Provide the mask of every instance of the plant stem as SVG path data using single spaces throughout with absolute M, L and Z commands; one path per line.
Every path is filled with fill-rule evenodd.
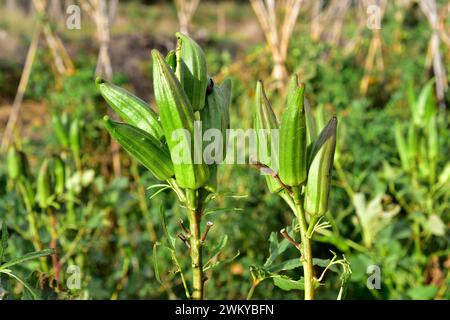
M 24 184 L 21 182 L 19 182 L 18 186 L 26 207 L 27 218 L 30 230 L 32 242 L 35 250 L 39 251 L 43 249 L 42 243 L 40 239 L 39 232 L 37 224 L 37 219 L 34 211 L 33 210 L 32 205 L 27 199 L 28 196 Z M 40 259 L 42 271 L 48 272 L 48 266 L 46 260 L 46 256 Z
M 259 280 L 258 282 L 254 281 L 253 283 L 252 281 L 252 285 L 247 295 L 246 300 L 250 300 L 252 297 L 256 288 L 259 284 Z
M 59 275 L 60 267 L 59 262 L 56 251 L 57 249 L 57 241 L 58 237 L 57 232 L 57 226 L 56 219 L 54 211 L 52 207 L 49 207 L 48 210 L 49 211 L 50 225 L 51 240 L 50 247 L 55 250 L 55 254 L 52 255 L 52 261 L 55 277 L 56 282 L 59 283 Z
M 200 227 L 202 207 L 198 200 L 197 191 L 188 189 L 186 191 L 188 208 L 189 212 L 190 230 L 191 234 L 190 241 L 191 248 L 190 249 L 193 277 L 193 286 L 192 299 L 197 300 L 202 300 L 204 296 L 204 281 L 203 274 L 202 251 L 202 247 Z
M 304 274 L 305 300 L 314 300 L 314 279 L 312 259 L 311 246 L 310 240 L 307 235 L 307 228 L 305 214 L 303 207 L 300 201 L 296 201 L 295 206 L 295 213 L 298 219 L 299 223 L 301 239 L 301 251 L 302 253 L 301 262 L 303 266 Z

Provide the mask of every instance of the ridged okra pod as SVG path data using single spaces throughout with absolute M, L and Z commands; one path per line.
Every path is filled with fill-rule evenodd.
M 279 167 L 279 175 L 281 180 L 288 186 L 296 186 L 300 185 L 306 180 L 307 150 L 307 133 L 304 100 L 304 85 L 297 82 L 297 77 L 293 76 L 290 81 L 289 92 L 287 102 L 287 107 L 282 116 L 280 128 Z
M 96 84 L 100 92 L 109 105 L 120 117 L 123 120 L 127 123 L 143 130 L 158 139 L 163 139 L 163 130 L 158 120 L 158 116 L 151 106 L 141 99 L 122 88 L 114 85 L 100 78 L 96 78 Z
M 157 179 L 162 180 L 166 180 L 173 176 L 174 170 L 168 149 L 164 144 L 153 136 L 143 130 L 128 124 L 115 122 L 105 115 L 104 120 L 105 127 L 114 139 L 131 155 L 149 170 L 150 170 Z
M 203 51 L 195 41 L 187 36 L 180 33 L 177 33 L 178 42 L 176 54 L 177 58 L 176 65 L 176 73 L 183 89 L 186 93 L 187 97 L 191 104 L 193 110 L 202 110 L 205 104 L 205 96 L 208 83 L 208 79 L 205 55 Z
M 262 81 L 258 81 L 256 88 L 253 127 L 255 131 L 256 157 L 256 161 L 270 168 L 276 172 L 277 170 L 277 163 L 271 160 L 278 158 L 278 143 L 271 138 L 277 138 L 278 122 L 271 106 L 270 102 L 265 93 Z M 265 177 L 269 190 L 273 193 L 279 192 L 282 188 L 281 184 L 271 175 L 267 174 Z
M 195 141 L 194 132 L 194 112 L 183 88 L 170 67 L 158 51 L 152 50 L 153 64 L 153 77 L 155 94 L 155 98 L 160 116 L 161 122 L 170 151 L 176 178 L 178 185 L 183 188 L 193 189 L 197 189 L 205 184 L 208 179 L 208 166 L 203 162 L 202 155 L 201 141 Z
M 331 186 L 331 179 L 336 142 L 337 117 L 333 117 L 322 131 L 313 149 L 310 161 L 311 160 L 308 172 L 308 177 L 305 192 L 305 198 L 304 209 L 309 214 L 316 217 L 324 215 L 328 208 L 329 193 Z

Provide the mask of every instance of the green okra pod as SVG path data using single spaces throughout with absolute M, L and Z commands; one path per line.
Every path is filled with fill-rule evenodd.
M 304 85 L 297 82 L 297 76 L 292 76 L 290 84 L 287 105 L 287 110 L 283 113 L 280 128 L 280 139 L 279 162 L 279 175 L 281 180 L 288 186 L 297 186 L 302 184 L 306 179 L 307 151 L 307 135 L 306 120 L 304 104 Z
M 153 78 L 155 94 L 155 98 L 160 116 L 162 125 L 169 148 L 174 166 L 175 175 L 177 182 L 180 187 L 191 189 L 197 189 L 204 185 L 209 178 L 207 165 L 203 162 L 202 155 L 202 143 L 194 138 L 194 112 L 184 90 L 173 72 L 159 52 L 155 50 L 152 51 L 153 63 Z
M 7 158 L 7 162 L 8 174 L 9 178 L 13 180 L 17 180 L 20 176 L 22 172 L 20 155 L 14 146 L 10 146 L 8 150 Z
M 324 215 L 328 209 L 329 192 L 331 187 L 331 179 L 336 142 L 337 117 L 333 117 L 322 131 L 314 147 L 308 172 L 308 176 L 305 191 L 304 209 L 309 214 L 316 217 Z
M 178 41 L 176 56 L 177 56 L 176 69 L 176 73 L 181 84 L 194 111 L 203 109 L 205 102 L 206 91 L 208 83 L 208 78 L 205 55 L 203 51 L 195 41 L 189 37 L 178 32 L 176 34 Z
M 156 178 L 160 180 L 166 180 L 172 177 L 174 173 L 174 170 L 168 149 L 162 142 L 143 130 L 128 124 L 115 122 L 111 120 L 108 116 L 104 116 L 104 121 L 105 127 L 113 138 L 132 156 L 153 173 Z
M 111 108 L 119 115 L 121 119 L 127 123 L 143 130 L 160 140 L 163 138 L 163 131 L 158 119 L 157 113 L 152 109 L 150 105 L 145 102 L 141 99 L 122 88 L 112 84 L 100 78 L 96 78 L 96 84 L 100 92 Z
M 75 118 L 77 119 L 72 120 L 69 131 L 69 138 L 70 148 L 75 157 L 78 158 L 80 157 L 81 143 L 81 127 L 79 119 Z
M 51 185 L 50 164 L 49 159 L 45 159 L 40 168 L 37 179 L 37 184 L 36 188 L 37 194 L 37 200 L 39 205 L 42 209 L 46 209 L 50 205 L 51 189 Z
M 51 115 L 51 120 L 55 135 L 58 141 L 61 145 L 62 147 L 67 148 L 69 147 L 69 137 L 67 131 L 68 131 L 65 126 L 60 116 L 54 112 Z
M 54 186 L 54 190 L 56 195 L 60 195 L 64 193 L 65 189 L 65 185 L 66 179 L 65 170 L 66 170 L 64 161 L 59 156 L 55 156 L 53 159 L 53 166 Z
M 278 122 L 271 106 L 270 102 L 265 93 L 262 81 L 258 81 L 257 84 L 255 98 L 255 103 L 253 119 L 253 127 L 255 131 L 255 142 L 256 146 L 255 155 L 256 156 L 254 160 L 268 167 L 275 172 L 277 172 L 277 164 L 271 161 L 278 158 L 278 143 L 271 138 L 277 138 Z M 265 175 L 265 177 L 270 192 L 275 193 L 281 190 L 282 188 L 281 184 L 275 178 L 269 174 Z

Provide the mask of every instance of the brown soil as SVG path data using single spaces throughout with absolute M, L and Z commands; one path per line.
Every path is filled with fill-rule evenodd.
M 29 138 L 33 140 L 38 140 L 40 136 L 43 132 L 39 128 L 43 128 L 49 119 L 47 109 L 47 104 L 40 102 L 28 101 L 24 101 L 23 103 L 19 120 L 19 137 L 25 137 Z M 11 109 L 11 105 L 2 104 L 4 105 L 0 105 L 0 137 L 3 137 L 3 133 L 5 129 L 10 113 Z

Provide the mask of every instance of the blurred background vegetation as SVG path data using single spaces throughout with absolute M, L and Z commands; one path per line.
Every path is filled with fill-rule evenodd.
M 433 30 L 418 1 L 387 1 L 379 34 L 366 26 L 366 11 L 354 0 L 335 15 L 337 1 L 322 1 L 321 19 L 314 21 L 314 1 L 304 0 L 291 36 L 284 66 L 289 74 L 297 73 L 306 86 L 306 95 L 319 121 L 336 113 L 340 122 L 330 207 L 327 217 L 333 227 L 315 237 L 314 257 L 330 258 L 330 250 L 346 257 L 352 268 L 345 299 L 448 299 L 450 256 L 449 246 L 450 172 L 449 90 L 439 97 L 433 54 L 429 51 Z M 54 39 L 60 40 L 73 65 L 64 72 L 59 71 L 48 38 L 41 36 L 11 143 L 27 157 L 27 167 L 20 182 L 8 175 L 6 150 L 0 156 L 0 221 L 6 224 L 9 236 L 5 262 L 35 250 L 51 247 L 51 210 L 56 218 L 59 257 L 64 281 L 71 275 L 66 272 L 69 265 L 80 266 L 81 288 L 55 287 L 49 260 L 34 260 L 15 266 L 15 272 L 28 282 L 42 298 L 99 299 L 183 299 L 184 291 L 170 253 L 154 245 L 165 241 L 160 212 L 162 207 L 167 216 L 170 235 L 178 234 L 177 221 L 185 215 L 172 192 L 164 191 L 153 197 L 154 191 L 146 188 L 158 182 L 121 149 L 119 157 L 100 121 L 108 111 L 94 84 L 101 38 L 98 26 L 87 11 L 81 10 L 81 29 L 67 29 L 65 7 L 74 1 L 56 1 L 61 5 L 38 12 L 31 1 L 0 1 L 0 137 L 4 137 L 29 47 L 39 22 L 50 29 Z M 269 237 L 291 223 L 289 208 L 277 197 L 269 193 L 259 172 L 247 165 L 222 165 L 220 171 L 216 209 L 207 218 L 215 223 L 208 237 L 207 252 L 213 252 L 205 294 L 209 299 L 244 299 L 252 285 L 251 266 L 263 266 L 269 255 Z M 202 1 L 193 14 L 188 30 L 205 51 L 210 75 L 219 81 L 229 76 L 233 82 L 231 128 L 250 128 L 253 98 L 257 79 L 264 79 L 278 117 L 283 112 L 285 100 L 285 81 L 272 78 L 273 57 L 249 1 Z M 170 1 L 128 1 L 120 0 L 111 22 L 108 49 L 113 82 L 126 88 L 154 106 L 150 51 L 154 47 L 165 54 L 175 46 L 174 34 L 180 27 L 175 4 Z M 41 208 L 34 197 L 39 169 L 44 159 L 63 159 L 66 174 L 64 191 L 54 196 L 54 209 Z M 450 49 L 447 36 L 450 25 L 450 9 L 447 1 L 436 1 L 441 31 L 438 49 L 447 84 L 450 71 Z M 278 289 L 271 280 L 265 280 L 255 289 L 253 299 L 299 299 L 302 293 Z M 2 277 L 0 296 L 9 299 L 29 298 L 21 283 Z M 339 273 L 330 273 L 325 285 L 318 290 L 318 299 L 335 299 L 340 286 Z M 367 285 L 369 265 L 379 265 L 381 273 L 381 290 L 369 290 Z M 188 254 L 180 240 L 177 244 L 177 254 L 182 268 L 189 272 Z M 378 48 L 379 59 L 370 67 L 369 59 L 374 37 L 382 40 Z M 280 263 L 297 255 L 293 247 L 278 258 Z M 318 35 L 313 32 L 314 23 L 322 24 L 324 30 Z M 295 269 L 284 271 L 292 275 L 301 272 Z

